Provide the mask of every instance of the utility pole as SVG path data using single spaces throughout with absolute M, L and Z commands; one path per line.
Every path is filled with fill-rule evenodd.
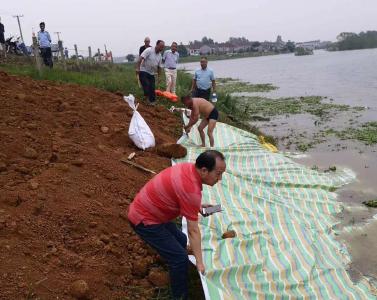
M 106 43 L 104 46 L 105 50 L 105 61 L 109 60 L 108 59 L 108 52 L 106 47 Z
M 58 41 L 60 41 L 60 36 L 61 32 L 55 32 L 53 33 L 57 34 L 58 38 Z
M 13 16 L 13 17 L 17 18 L 19 29 L 21 38 L 23 42 L 25 42 L 23 38 L 22 30 L 21 27 L 20 20 L 19 18 L 24 16 L 22 15 L 17 15 Z

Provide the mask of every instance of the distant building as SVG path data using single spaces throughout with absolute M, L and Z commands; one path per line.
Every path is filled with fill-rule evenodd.
M 189 48 L 189 55 L 192 56 L 199 56 L 200 54 L 200 49 L 198 48 Z
M 321 40 L 313 40 L 315 41 L 300 42 L 296 43 L 296 48 L 301 48 L 314 50 L 315 49 L 319 49 L 321 44 L 320 41 Z
M 212 53 L 213 52 L 211 47 L 210 47 L 206 45 L 202 45 L 204 46 L 200 47 L 199 52 L 200 55 L 208 55 Z

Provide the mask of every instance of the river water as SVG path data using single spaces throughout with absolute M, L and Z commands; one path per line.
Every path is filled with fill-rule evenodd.
M 318 50 L 312 55 L 298 57 L 290 54 L 218 61 L 209 61 L 208 66 L 213 69 L 217 78 L 232 78 L 255 84 L 271 83 L 279 89 L 266 93 L 253 93 L 268 98 L 314 96 L 323 96 L 334 103 L 365 107 L 365 110 L 356 115 L 349 112 L 342 112 L 330 120 L 319 126 L 315 123 L 316 117 L 307 114 L 295 115 L 284 115 L 273 117 L 269 122 L 252 122 L 265 133 L 279 138 L 279 151 L 293 151 L 284 141 L 287 137 L 298 136 L 304 136 L 309 140 L 314 138 L 319 131 L 328 128 L 342 130 L 349 127 L 349 119 L 355 119 L 353 126 L 357 127 L 368 121 L 377 121 L 377 49 L 349 51 L 333 52 Z M 317 165 L 321 170 L 334 165 L 338 168 L 350 168 L 356 173 L 357 178 L 355 182 L 346 186 L 339 190 L 339 200 L 345 202 L 348 207 L 340 217 L 344 226 L 355 225 L 362 228 L 351 233 L 340 234 L 340 239 L 346 242 L 353 261 L 350 267 L 352 276 L 356 279 L 361 274 L 372 276 L 377 279 L 377 210 L 364 207 L 361 203 L 366 200 L 377 199 L 377 145 L 368 146 L 358 141 L 344 140 L 329 136 L 322 142 L 317 144 L 306 152 L 306 156 L 295 161 L 308 166 Z M 186 63 L 179 67 L 191 71 L 199 67 L 199 63 Z

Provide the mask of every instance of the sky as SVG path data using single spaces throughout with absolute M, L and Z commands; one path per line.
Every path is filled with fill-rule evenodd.
M 297 42 L 308 41 L 317 39 L 334 41 L 340 32 L 359 32 L 369 30 L 377 30 L 377 0 L 234 0 L 230 1 L 220 0 L 185 0 L 158 1 L 154 0 L 111 0 L 105 1 L 89 0 L 67 0 L 59 1 L 33 0 L 1 0 L 0 11 L 1 22 L 5 25 L 5 37 L 19 34 L 17 20 L 13 15 L 24 15 L 20 20 L 26 45 L 31 45 L 32 29 L 37 32 L 41 21 L 46 22 L 46 29 L 51 35 L 53 42 L 57 42 L 57 35 L 53 32 L 59 32 L 65 46 L 72 50 L 76 43 L 81 55 L 87 55 L 89 45 L 94 53 L 99 47 L 103 53 L 105 43 L 108 50 L 112 50 L 114 56 L 124 56 L 130 53 L 137 54 L 145 36 L 150 36 L 153 45 L 158 38 L 163 40 L 169 45 L 174 41 L 186 43 L 195 39 L 200 40 L 204 35 L 220 42 L 225 41 L 230 37 L 244 37 L 253 41 L 275 41 L 277 35 L 281 35 L 284 41 L 291 40 Z

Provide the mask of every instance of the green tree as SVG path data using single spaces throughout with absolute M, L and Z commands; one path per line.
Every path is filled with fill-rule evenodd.
M 128 54 L 126 57 L 127 61 L 129 62 L 133 62 L 135 60 L 135 56 L 132 54 Z
M 182 44 L 178 45 L 177 50 L 181 58 L 182 57 L 187 57 L 189 53 L 188 52 L 187 48 L 181 43 Z
M 295 50 L 295 43 L 289 40 L 288 41 L 286 44 L 286 47 L 289 52 L 294 52 Z

